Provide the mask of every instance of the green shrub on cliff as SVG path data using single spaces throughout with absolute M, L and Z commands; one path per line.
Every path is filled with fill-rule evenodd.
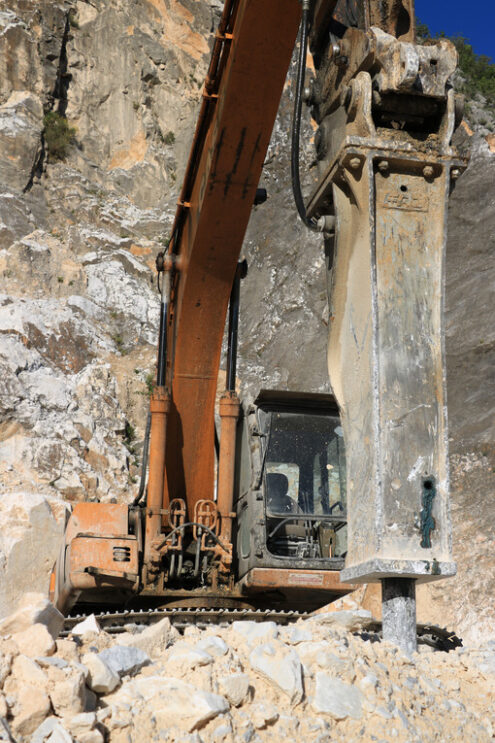
M 459 54 L 459 67 L 465 80 L 465 91 L 466 95 L 473 96 L 478 92 L 484 96 L 491 107 L 495 106 L 495 65 L 488 56 L 476 54 L 466 38 L 460 37 L 454 37 L 452 40 L 456 47 Z
M 74 141 L 76 133 L 76 129 L 69 126 L 67 119 L 57 112 L 52 111 L 47 113 L 44 117 L 44 136 L 46 148 L 49 156 L 56 160 L 64 160 L 70 146 Z
M 459 69 L 463 79 L 456 87 L 469 98 L 473 98 L 478 93 L 483 95 L 491 109 L 495 109 L 495 65 L 487 55 L 478 55 L 473 49 L 468 39 L 459 35 L 451 37 L 447 37 L 445 33 L 441 32 L 433 36 L 426 24 L 418 23 L 417 28 L 417 39 L 420 44 L 436 38 L 449 38 L 456 47 L 459 55 Z

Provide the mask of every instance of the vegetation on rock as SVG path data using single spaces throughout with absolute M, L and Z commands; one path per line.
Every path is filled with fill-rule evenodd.
M 79 29 L 79 21 L 77 16 L 77 12 L 74 8 L 69 11 L 69 17 L 68 15 L 69 23 L 70 27 L 74 29 Z
M 46 146 L 49 156 L 56 160 L 64 160 L 67 155 L 69 147 L 74 141 L 76 133 L 76 129 L 70 126 L 66 118 L 57 112 L 53 111 L 46 113 L 43 120 L 44 126 L 44 136 Z
M 450 37 L 459 54 L 459 68 L 462 78 L 457 86 L 459 92 L 464 93 L 468 99 L 473 98 L 479 93 L 485 98 L 489 108 L 495 111 L 495 65 L 487 55 L 480 55 L 475 52 L 468 39 L 460 35 Z M 432 35 L 427 25 L 419 23 L 417 27 L 417 38 L 420 43 L 424 43 L 433 39 L 448 38 L 444 32 Z

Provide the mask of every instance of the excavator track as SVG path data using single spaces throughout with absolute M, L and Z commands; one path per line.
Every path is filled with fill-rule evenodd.
M 101 629 L 111 634 L 127 632 L 129 625 L 149 626 L 167 617 L 175 628 L 182 630 L 191 624 L 203 630 L 210 626 L 226 626 L 234 621 L 245 620 L 260 622 L 265 621 L 273 621 L 283 626 L 296 622 L 300 619 L 308 618 L 313 615 L 309 612 L 256 609 L 235 609 L 231 608 L 203 609 L 189 608 L 154 609 L 148 610 L 128 610 L 98 613 L 94 615 Z M 462 640 L 456 636 L 454 632 L 433 625 L 417 624 L 418 644 L 429 646 L 436 650 L 448 652 L 462 645 Z M 381 640 L 382 624 L 375 620 L 367 629 L 353 633 L 370 642 Z M 61 637 L 67 637 L 78 623 L 86 619 L 88 615 L 79 614 L 66 617 Z
M 288 611 L 223 608 L 213 609 L 199 608 L 170 608 L 168 609 L 136 610 L 128 610 L 95 614 L 95 618 L 102 629 L 109 633 L 117 634 L 126 631 L 126 626 L 134 624 L 148 626 L 168 617 L 173 626 L 180 630 L 192 624 L 203 629 L 213 624 L 217 626 L 227 625 L 237 620 L 264 621 L 274 621 L 278 624 L 285 625 L 295 622 L 299 619 L 310 616 L 308 612 Z M 88 617 L 82 614 L 66 617 L 62 636 L 67 636 L 75 625 Z

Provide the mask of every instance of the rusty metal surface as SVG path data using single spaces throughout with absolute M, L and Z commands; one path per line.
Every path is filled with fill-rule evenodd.
M 125 504 L 77 503 L 74 508 L 67 525 L 59 556 L 50 580 L 50 598 L 64 614 L 78 597 L 80 590 L 87 590 L 100 585 L 102 600 L 107 587 L 113 594 L 122 588 L 127 592 L 136 591 L 139 583 L 138 546 L 136 536 L 129 536 L 129 507 Z M 87 568 L 93 568 L 108 574 L 108 581 L 87 572 Z M 115 554 L 119 555 L 119 550 L 128 548 L 125 561 L 114 560 Z
M 333 19 L 344 27 L 353 27 L 366 30 L 373 25 L 404 41 L 415 42 L 415 21 L 414 0 L 317 0 L 314 11 L 313 36 L 321 35 L 327 31 Z
M 170 397 L 165 387 L 154 388 L 150 404 L 151 422 L 150 441 L 149 472 L 145 529 L 145 562 L 150 565 L 158 560 L 154 550 L 154 543 L 161 533 L 162 518 L 160 510 L 168 508 L 169 502 L 165 472 L 165 454 L 167 419 L 170 409 Z
M 364 71 L 372 76 L 376 104 L 389 93 L 402 94 L 403 102 L 396 97 L 392 99 L 392 112 L 400 113 L 401 105 L 408 107 L 408 112 L 419 116 L 427 112 L 433 113 L 435 105 L 446 98 L 446 86 L 450 81 L 456 68 L 458 56 L 454 45 L 446 39 L 440 39 L 434 45 L 418 46 L 400 41 L 377 27 L 365 32 L 356 28 L 348 28 L 338 45 L 340 57 L 346 60 L 345 64 L 337 64 L 330 44 L 325 53 L 320 55 L 316 80 L 313 86 L 312 105 L 314 118 L 319 123 L 338 108 L 343 112 L 352 85 L 358 74 Z M 405 93 L 411 94 L 412 100 L 405 100 Z M 328 129 L 335 129 L 337 125 L 333 124 Z
M 361 0 L 337 0 L 332 17 L 344 26 L 351 27 L 364 28 L 367 21 L 367 8 L 368 2 Z
M 343 595 L 348 593 L 355 589 L 354 585 L 340 582 L 340 571 L 293 569 L 265 568 L 254 568 L 246 574 L 242 582 L 243 587 L 247 592 L 274 589 L 280 590 L 291 589 L 332 592 L 336 594 Z
M 333 40 L 343 37 L 347 29 L 358 29 L 362 31 L 367 31 L 372 27 L 378 28 L 385 32 L 402 41 L 415 42 L 416 27 L 414 7 L 414 0 L 317 0 L 314 11 L 313 22 L 310 34 L 310 45 L 318 66 L 321 61 L 322 53 L 330 35 Z
M 72 539 L 67 559 L 67 572 L 70 582 L 74 589 L 85 589 L 97 587 L 106 588 L 117 588 L 120 581 L 134 585 L 138 580 L 139 571 L 137 541 L 131 537 L 125 538 L 110 538 L 81 536 Z M 116 550 L 125 550 L 127 557 L 125 562 L 119 561 L 115 559 Z
M 67 526 L 65 537 L 66 542 L 70 542 L 71 539 L 81 533 L 97 535 L 113 535 L 117 537 L 127 536 L 128 532 L 128 506 L 125 504 L 109 504 L 84 502 L 75 504 Z
M 393 576 L 432 580 L 453 574 L 448 492 L 447 437 L 444 361 L 443 294 L 447 199 L 453 184 L 465 165 L 450 144 L 455 125 L 455 100 L 448 83 L 455 68 L 457 53 L 447 42 L 421 49 L 400 41 L 376 27 L 366 33 L 350 28 L 347 39 L 362 36 L 362 44 L 351 44 L 347 68 L 332 75 L 325 66 L 318 72 L 328 97 L 345 105 L 335 111 L 322 109 L 319 135 L 325 144 L 319 148 L 321 180 L 308 202 L 309 215 L 337 214 L 337 226 L 331 282 L 329 365 L 331 383 L 341 411 L 347 458 L 349 538 L 344 580 L 363 581 Z
M 221 430 L 218 475 L 217 505 L 221 520 L 220 536 L 223 543 L 229 545 L 230 561 L 226 563 L 223 555 L 222 560 L 225 572 L 229 572 L 232 558 L 232 530 L 234 483 L 236 460 L 237 432 L 237 424 L 240 412 L 240 402 L 236 393 L 227 391 L 221 397 L 219 407 L 219 413 L 221 421 Z
M 114 517 L 113 526 L 109 518 L 105 519 L 102 528 L 109 530 L 105 535 L 104 531 L 97 533 L 94 527 L 94 516 L 99 514 L 99 508 L 85 509 L 85 516 L 93 519 L 88 532 L 81 532 L 81 520 L 71 517 L 56 565 L 51 575 L 49 594 L 52 601 L 62 613 L 66 613 L 81 596 L 87 598 L 95 591 L 100 601 L 123 601 L 139 589 L 139 548 L 136 536 L 121 533 L 122 519 L 119 527 L 119 519 Z M 114 504 L 77 504 L 88 506 L 102 506 Z M 125 511 L 127 521 L 127 506 L 116 508 Z
M 225 61 L 216 104 L 198 156 L 198 163 L 188 201 L 190 205 L 184 218 L 179 243 L 174 247 L 184 259 L 184 268 L 176 282 L 173 297 L 174 309 L 170 333 L 174 341 L 168 345 L 174 349 L 169 374 L 172 384 L 173 404 L 168 426 L 166 466 L 170 495 L 186 498 L 191 514 L 198 499 L 213 498 L 214 430 L 214 406 L 222 337 L 230 292 L 238 258 L 270 136 L 299 24 L 300 6 L 297 0 L 278 0 L 267 3 L 262 0 L 243 0 L 238 6 L 229 53 Z
M 375 26 L 401 40 L 414 43 L 416 30 L 415 23 L 414 0 L 367 0 L 367 27 Z
M 447 83 L 456 70 L 458 57 L 457 51 L 453 43 L 446 39 L 440 39 L 433 45 L 418 46 L 403 43 L 381 29 L 373 29 L 374 53 L 373 63 L 380 65 L 380 72 L 376 78 L 376 83 L 381 93 L 394 92 L 404 93 L 408 92 L 423 96 L 430 96 L 434 98 L 445 98 Z

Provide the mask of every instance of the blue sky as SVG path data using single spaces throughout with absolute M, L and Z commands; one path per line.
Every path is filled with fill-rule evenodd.
M 433 33 L 443 31 L 448 35 L 460 34 L 469 39 L 474 50 L 478 54 L 484 54 L 490 57 L 495 63 L 495 0 L 471 0 L 467 3 L 463 0 L 415 0 L 416 16 L 419 21 L 427 24 Z

